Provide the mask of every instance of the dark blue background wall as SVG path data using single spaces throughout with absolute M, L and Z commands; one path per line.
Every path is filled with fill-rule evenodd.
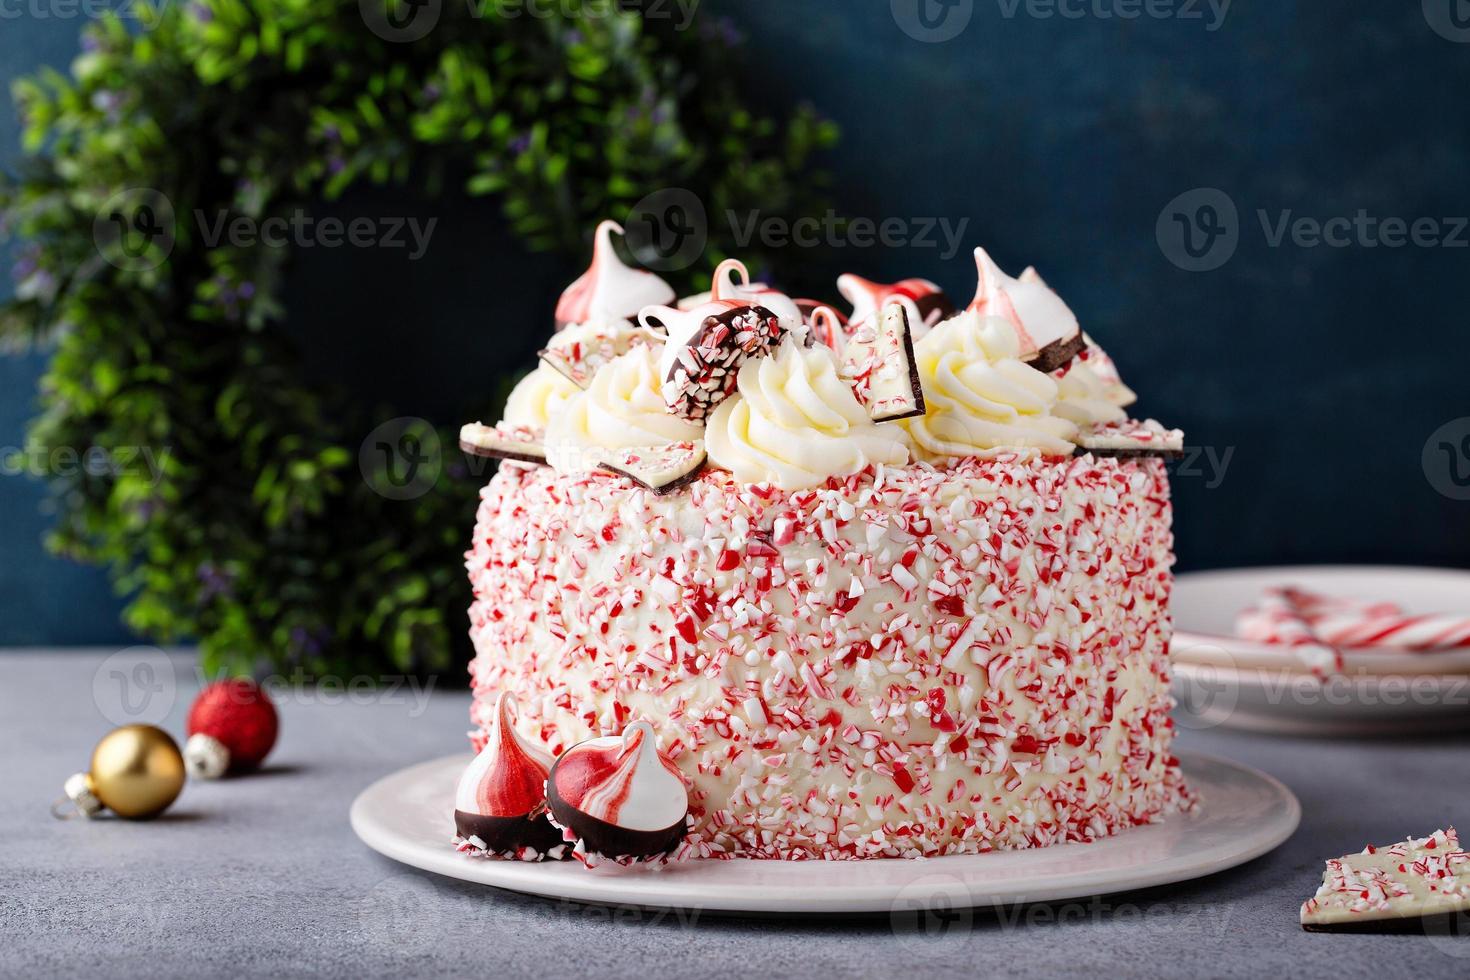
M 985 244 L 1011 272 L 1035 263 L 1115 356 L 1147 412 L 1186 429 L 1201 458 L 1175 476 L 1181 568 L 1297 561 L 1380 561 L 1470 565 L 1470 503 L 1453 499 L 1446 457 L 1421 458 L 1432 432 L 1470 413 L 1465 367 L 1470 231 L 1459 231 L 1460 247 L 1387 247 L 1353 235 L 1342 247 L 1273 240 L 1267 228 L 1283 218 L 1436 219 L 1435 235 L 1450 236 L 1470 209 L 1470 31 L 1459 42 L 1434 1 L 1236 3 L 1220 22 L 1207 2 L 1187 5 L 1203 17 L 1101 17 L 1092 11 L 1129 10 L 1128 0 L 1070 0 L 1085 17 L 1041 16 L 1054 4 L 1006 0 L 958 0 L 936 43 L 914 39 L 913 0 L 704 2 L 697 16 L 730 13 L 744 33 L 750 92 L 769 105 L 809 99 L 844 126 L 843 152 L 834 160 L 840 210 L 856 217 L 966 221 L 965 245 Z M 511 249 L 487 205 L 428 204 L 445 222 L 427 261 L 396 279 L 383 256 L 343 252 L 305 256 L 291 294 L 303 300 L 332 290 L 332 310 L 293 323 L 321 375 L 396 394 L 397 410 L 450 422 L 485 370 L 530 358 L 540 328 L 486 328 L 490 291 L 514 289 L 518 314 L 494 318 L 501 323 L 536 322 L 573 268 L 557 260 L 493 263 L 476 251 Z M 42 557 L 39 487 L 17 477 L 0 477 L 0 642 L 111 642 L 121 636 L 102 575 Z M 790 249 L 787 268 L 848 267 L 875 277 L 926 275 L 967 298 L 975 281 L 968 250 L 847 248 L 838 252 Z M 0 22 L 0 76 L 69 59 L 79 22 L 25 18 Z M 1183 270 L 1177 241 L 1155 231 L 1195 217 L 1203 188 L 1221 191 L 1239 218 L 1206 256 L 1212 271 Z M 0 359 L 0 446 L 18 444 L 40 359 Z M 0 120 L 0 158 L 15 158 L 14 120 Z M 409 318 L 419 342 L 401 342 Z M 358 345 L 345 360 L 335 340 Z

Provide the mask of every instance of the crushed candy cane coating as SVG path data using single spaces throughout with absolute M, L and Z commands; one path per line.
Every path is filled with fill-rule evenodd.
M 1172 550 L 1168 483 L 1158 460 L 1001 456 L 872 469 L 801 492 L 740 483 L 708 469 L 681 495 L 661 497 L 612 474 L 504 467 L 483 490 L 467 566 L 474 590 L 472 621 L 475 741 L 484 739 L 500 691 L 512 691 L 522 706 L 522 731 L 540 734 L 554 755 L 588 737 L 621 731 L 630 720 L 647 719 L 690 785 L 691 850 L 704 857 L 856 859 L 982 852 L 1097 839 L 1193 805 L 1171 748 L 1168 648 Z

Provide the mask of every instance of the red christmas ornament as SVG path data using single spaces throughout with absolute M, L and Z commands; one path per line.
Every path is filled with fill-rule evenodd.
M 279 728 L 277 712 L 268 695 L 253 681 L 242 677 L 213 683 L 203 689 L 191 707 L 186 725 L 188 736 L 184 754 L 190 775 L 213 780 L 229 772 L 238 772 L 256 768 L 261 764 L 275 743 Z

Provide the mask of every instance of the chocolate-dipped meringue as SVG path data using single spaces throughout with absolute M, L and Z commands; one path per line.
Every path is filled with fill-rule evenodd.
M 621 736 L 596 737 L 573 746 L 556 759 L 547 782 L 547 797 L 554 820 L 581 841 L 583 851 L 613 858 L 647 858 L 671 852 L 686 835 L 688 795 L 684 780 L 672 761 L 657 750 L 653 729 L 646 721 L 629 725 Z
M 501 694 L 487 742 L 462 776 L 456 795 L 455 823 L 462 848 L 535 860 L 563 856 L 565 850 L 563 837 L 547 818 L 545 784 L 553 764 L 549 753 L 523 739 L 514 729 L 515 698 L 508 692 Z

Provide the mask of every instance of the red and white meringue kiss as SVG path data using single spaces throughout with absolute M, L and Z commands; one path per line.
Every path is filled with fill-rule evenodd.
M 1085 345 L 1077 318 L 1064 301 L 1044 283 L 1034 269 L 1028 268 L 1018 280 L 1005 274 L 984 249 L 977 247 L 974 252 L 978 275 L 977 291 L 968 309 L 978 315 L 1004 319 L 1015 329 L 1021 345 L 1021 358 L 1041 371 L 1050 372 L 1069 362 Z
M 518 712 L 514 696 L 508 692 L 501 694 L 487 741 L 461 778 L 456 795 L 455 821 L 461 849 L 516 856 L 532 860 L 551 855 L 565 843 L 546 817 L 546 781 L 553 765 L 550 754 L 525 740 L 514 729 L 514 717 Z
M 630 320 L 645 306 L 668 303 L 674 300 L 676 293 L 662 278 L 648 271 L 629 267 L 618 257 L 611 240 L 612 233 L 624 234 L 623 228 L 614 221 L 604 220 L 596 228 L 592 261 L 589 269 L 562 293 L 555 310 L 556 329 L 560 330 L 569 325 L 596 322 L 608 323 Z
M 556 760 L 547 782 L 548 799 L 554 820 L 582 843 L 582 851 L 615 858 L 643 858 L 671 852 L 685 836 L 689 803 L 687 789 L 680 771 L 670 759 L 658 751 L 652 726 L 646 722 L 635 722 L 620 735 L 595 738 L 574 745 Z
M 914 329 L 931 326 L 957 312 L 955 306 L 936 284 L 928 280 L 917 278 L 905 279 L 895 283 L 878 283 L 848 272 L 838 277 L 837 284 L 840 293 L 854 307 L 849 321 L 855 325 L 871 320 L 879 310 L 890 301 L 899 298 L 912 300 L 919 313 L 912 323 Z

